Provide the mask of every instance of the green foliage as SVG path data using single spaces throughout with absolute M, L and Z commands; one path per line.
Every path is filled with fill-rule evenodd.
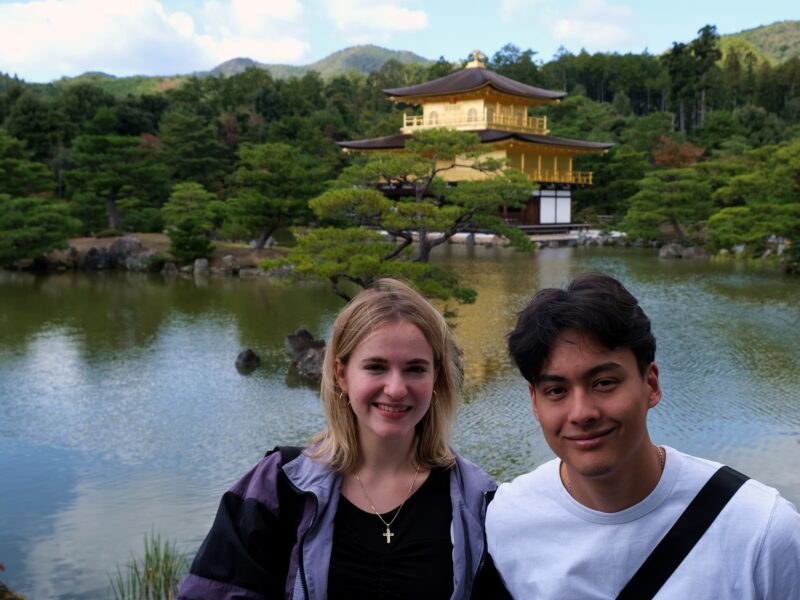
M 657 170 L 650 172 L 639 184 L 641 189 L 631 199 L 630 207 L 625 217 L 625 229 L 632 237 L 663 238 L 661 226 L 667 224 L 671 226 L 676 237 L 684 242 L 687 238 L 685 231 L 687 227 L 697 230 L 714 210 L 710 200 L 710 187 L 695 170 L 687 168 Z
M 0 194 L 0 267 L 11 267 L 17 260 L 35 258 L 53 250 L 66 248 L 68 238 L 76 233 L 80 226 L 79 222 L 68 215 L 68 208 L 64 202 L 40 198 L 15 198 Z
M 366 229 L 354 228 L 317 228 L 299 238 L 296 246 L 292 249 L 285 262 L 268 262 L 262 264 L 262 268 L 271 268 L 284 264 L 292 264 L 297 274 L 305 274 L 330 281 L 332 291 L 347 301 L 352 297 L 341 288 L 343 283 L 349 282 L 365 288 L 380 277 L 399 277 L 410 282 L 426 295 L 443 299 L 454 298 L 462 302 L 473 302 L 475 297 L 474 289 L 461 287 L 453 275 L 434 265 L 412 261 L 408 249 L 389 261 L 384 258 L 394 250 L 395 245 L 380 233 Z
M 715 249 L 728 248 L 737 244 L 746 244 L 751 251 L 758 252 L 766 248 L 769 239 L 775 237 L 789 239 L 796 248 L 800 239 L 800 139 L 783 145 L 766 147 L 748 152 L 730 163 L 729 177 L 720 183 L 713 195 L 715 201 L 725 207 L 709 219 L 709 242 Z
M 76 211 L 90 228 L 98 228 L 102 226 L 100 219 L 104 216 L 109 228 L 119 229 L 123 227 L 118 202 L 127 199 L 138 199 L 138 203 L 129 204 L 129 208 L 140 206 L 156 207 L 164 198 L 167 178 L 164 167 L 153 149 L 143 146 L 139 138 L 130 136 L 85 134 L 76 138 L 69 153 L 70 167 L 64 171 L 68 194 L 77 206 Z
M 188 569 L 188 562 L 185 554 L 179 551 L 175 542 L 162 541 L 159 534 L 151 532 L 150 536 L 144 535 L 144 558 L 132 555 L 131 560 L 124 568 L 117 567 L 116 573 L 110 576 L 110 593 L 115 600 L 171 600 L 177 598 L 180 582 Z
M 98 239 L 123 236 L 125 234 L 121 230 L 115 229 L 104 229 L 95 233 L 94 237 Z
M 791 21 L 787 20 L 747 30 L 727 36 L 723 36 L 723 41 L 732 40 L 741 40 L 770 62 L 777 63 L 786 61 L 800 56 L 800 21 Z
M 630 200 L 637 192 L 639 188 L 638 183 L 650 169 L 645 152 L 636 151 L 632 146 L 624 145 L 613 146 L 607 155 L 588 155 L 580 157 L 578 164 L 579 170 L 588 170 L 594 172 L 593 185 L 577 190 L 574 195 L 578 211 L 591 208 L 595 214 L 612 215 L 624 215 L 630 205 Z
M 279 143 L 256 145 L 244 144 L 240 150 L 240 165 L 235 174 L 235 180 L 240 189 L 230 201 L 230 214 L 233 220 L 258 238 L 256 248 L 262 248 L 271 234 L 279 228 L 303 222 L 308 216 L 308 199 L 321 190 L 327 169 L 318 159 L 303 153 L 295 147 Z
M 200 184 L 192 182 L 176 184 L 173 188 L 172 192 L 166 203 L 162 206 L 161 211 L 164 221 L 169 226 L 174 225 L 180 220 L 188 216 L 198 218 L 210 231 L 219 217 L 215 212 L 219 205 L 215 204 L 217 196 L 209 192 Z
M 759 252 L 765 249 L 770 238 L 784 238 L 792 240 L 800 240 L 800 203 L 790 204 L 767 204 L 752 208 L 748 206 L 726 207 L 709 218 L 709 242 L 714 249 L 729 248 L 738 244 L 746 244 L 753 252 Z
M 170 241 L 170 253 L 178 260 L 182 262 L 190 262 L 198 258 L 208 258 L 214 250 L 214 246 L 211 242 L 210 231 L 207 224 L 195 216 L 188 216 L 178 220 L 166 230 Z
M 124 230 L 132 232 L 162 232 L 164 228 L 164 220 L 161 211 L 150 202 L 138 197 L 128 197 L 118 201 L 118 207 L 120 222 L 124 224 Z
M 52 156 L 57 148 L 63 145 L 66 140 L 66 125 L 64 116 L 57 106 L 45 100 L 30 90 L 25 90 L 16 100 L 10 108 L 4 124 L 5 129 L 14 137 L 25 142 L 28 150 L 32 152 L 34 160 L 46 160 Z
M 322 221 L 339 225 L 345 229 L 321 229 L 304 236 L 288 257 L 298 273 L 309 273 L 331 281 L 334 293 L 347 297 L 338 284 L 344 280 L 367 287 L 376 277 L 392 274 L 410 280 L 426 293 L 444 298 L 454 297 L 462 301 L 472 301 L 475 297 L 469 289 L 461 288 L 454 276 L 429 263 L 431 250 L 451 238 L 455 233 L 474 226 L 485 227 L 505 235 L 520 248 L 530 248 L 527 237 L 508 227 L 494 214 L 503 206 L 517 208 L 529 197 L 534 187 L 524 174 L 511 169 L 495 173 L 502 165 L 499 161 L 486 159 L 476 134 L 438 128 L 420 132 L 407 141 L 405 153 L 376 153 L 345 169 L 330 189 L 310 201 L 309 206 Z M 453 187 L 447 187 L 438 175 L 456 166 L 493 175 L 480 180 L 463 182 Z M 383 238 L 379 233 L 358 227 L 385 230 L 392 239 Z M 391 199 L 380 192 L 379 187 L 391 194 Z
M 203 184 L 207 189 L 218 190 L 232 162 L 232 157 L 227 149 L 219 142 L 217 128 L 202 116 L 182 108 L 177 108 L 167 112 L 162 119 L 160 127 L 160 140 L 163 145 L 164 159 L 169 166 L 172 178 L 178 181 L 192 181 Z
M 32 161 L 32 153 L 27 151 L 23 142 L 7 134 L 4 130 L 0 129 L 0 194 L 4 193 L 14 197 L 31 196 L 54 191 L 55 185 L 53 175 L 44 163 Z

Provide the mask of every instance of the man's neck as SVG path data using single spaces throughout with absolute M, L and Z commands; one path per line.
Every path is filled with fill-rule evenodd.
M 657 486 L 663 470 L 664 452 L 648 442 L 648 450 L 611 473 L 596 477 L 586 477 L 577 473 L 562 462 L 560 468 L 561 480 L 567 490 L 575 500 L 588 508 L 602 512 L 613 513 L 629 508 L 640 502 L 650 494 Z

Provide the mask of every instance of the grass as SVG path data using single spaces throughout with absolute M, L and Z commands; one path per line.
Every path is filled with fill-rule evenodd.
M 180 582 L 189 567 L 185 553 L 179 551 L 175 542 L 162 541 L 159 534 L 152 531 L 149 537 L 146 533 L 144 540 L 144 556 L 141 560 L 133 554 L 130 562 L 123 568 L 117 565 L 116 574 L 110 576 L 110 595 L 116 600 L 174 600 L 177 596 Z

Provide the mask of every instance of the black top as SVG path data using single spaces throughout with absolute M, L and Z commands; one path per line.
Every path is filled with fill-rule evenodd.
M 341 495 L 334 522 L 334 532 L 328 584 L 328 599 L 360 599 L 393 600 L 408 599 L 421 600 L 450 598 L 453 591 L 452 543 L 450 534 L 452 515 L 449 485 L 450 471 L 442 469 L 433 469 L 423 484 L 407 501 L 391 527 L 393 537 L 388 545 L 384 536 L 386 528 L 375 513 L 362 511 Z M 381 516 L 388 522 L 395 516 L 395 509 Z

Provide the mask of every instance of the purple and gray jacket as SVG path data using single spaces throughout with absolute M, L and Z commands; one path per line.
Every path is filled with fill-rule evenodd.
M 341 475 L 302 454 L 281 468 L 287 480 L 279 484 L 281 476 L 280 453 L 276 452 L 266 456 L 223 496 L 212 528 L 198 551 L 188 575 L 181 586 L 178 600 L 322 600 L 326 598 L 330 554 L 333 542 L 333 525 L 340 491 Z M 497 486 L 484 471 L 466 459 L 456 456 L 456 464 L 450 471 L 450 491 L 453 514 L 452 524 L 454 590 L 450 600 L 470 599 L 474 580 L 486 556 L 483 524 L 488 500 Z M 287 516 L 292 507 L 302 507 L 302 515 Z M 287 530 L 286 522 L 295 524 Z M 282 502 L 284 518 L 281 522 Z

